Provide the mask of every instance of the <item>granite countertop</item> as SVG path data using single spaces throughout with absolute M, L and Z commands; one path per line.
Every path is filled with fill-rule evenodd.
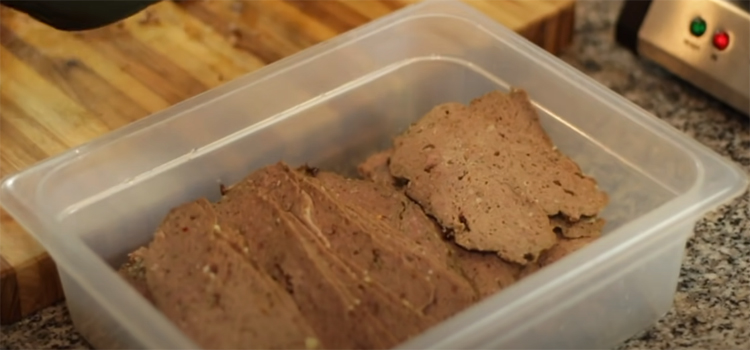
M 712 349 L 750 349 L 750 234 L 750 193 L 746 192 L 740 198 L 708 215 L 696 224 L 695 235 L 689 240 L 673 309 L 654 326 L 623 344 L 617 349 L 668 349 L 689 348 Z M 702 92 L 673 77 L 655 65 L 639 60 L 613 42 L 612 29 L 621 3 L 617 1 L 579 1 L 577 11 L 577 27 L 575 44 L 563 55 L 563 59 L 598 81 L 724 156 L 733 160 L 750 173 L 750 120 L 709 98 Z M 48 308 L 16 324 L 2 328 L 1 349 L 91 348 L 74 329 L 63 303 Z

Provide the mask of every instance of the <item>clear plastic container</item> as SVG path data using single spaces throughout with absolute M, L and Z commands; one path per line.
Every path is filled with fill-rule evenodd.
M 544 126 L 560 149 L 574 158 L 611 195 L 611 204 L 602 215 L 609 220 L 604 238 L 482 302 L 403 345 L 407 348 L 610 348 L 653 323 L 671 307 L 685 244 L 697 220 L 706 212 L 740 194 L 747 186 L 747 176 L 737 167 L 474 9 L 454 1 L 428 1 L 409 7 L 240 78 L 7 178 L 2 184 L 0 199 L 11 215 L 42 243 L 57 263 L 73 321 L 85 337 L 98 348 L 196 348 L 190 340 L 116 275 L 114 268 L 126 260 L 126 254 L 151 239 L 153 231 L 170 208 L 202 196 L 219 199 L 219 183 L 232 184 L 257 167 L 281 160 L 296 165 L 306 162 L 347 172 L 370 152 L 387 146 L 390 138 L 440 102 L 466 102 L 489 91 L 517 86 L 526 89 L 539 109 Z

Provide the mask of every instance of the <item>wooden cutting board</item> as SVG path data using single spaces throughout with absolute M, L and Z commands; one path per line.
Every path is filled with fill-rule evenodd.
M 118 24 L 88 32 L 72 33 L 56 31 L 10 9 L 0 9 L 0 177 L 25 169 L 39 161 L 85 142 L 296 52 L 417 1 L 410 0 L 268 1 L 224 1 L 162 2 Z M 63 298 L 55 265 L 41 246 L 2 209 L 0 213 L 1 324 L 11 323 Z M 575 0 L 490 0 L 465 1 L 549 51 L 556 54 L 570 43 L 573 31 Z

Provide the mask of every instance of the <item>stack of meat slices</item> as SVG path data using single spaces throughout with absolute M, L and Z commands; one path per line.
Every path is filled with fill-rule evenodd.
M 119 273 L 200 346 L 208 348 L 308 348 L 364 349 L 391 348 L 597 238 L 604 222 L 596 216 L 608 200 L 593 179 L 583 175 L 576 164 L 553 147 L 525 93 L 517 90 L 507 94 L 493 92 L 474 101 L 468 106 L 448 103 L 435 108 L 395 140 L 391 150 L 373 155 L 358 168 L 365 179 L 352 179 L 306 167 L 294 170 L 282 162 L 262 168 L 227 190 L 217 204 L 201 199 L 173 209 L 164 220 L 150 244 L 135 251 Z

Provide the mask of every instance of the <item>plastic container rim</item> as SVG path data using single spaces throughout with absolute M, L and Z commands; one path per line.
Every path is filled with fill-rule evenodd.
M 22 171 L 4 178 L 0 187 L 0 204 L 45 247 L 53 258 L 66 267 L 64 272 L 92 295 L 109 314 L 122 324 L 134 324 L 126 321 L 153 319 L 152 326 L 145 323 L 127 327 L 132 335 L 149 345 L 158 347 L 195 346 L 160 313 L 151 308 L 137 311 L 119 302 L 141 297 L 133 290 L 113 300 L 105 295 L 93 281 L 99 278 L 110 279 L 116 289 L 128 289 L 126 285 L 106 263 L 91 264 L 98 256 L 79 239 L 60 233 L 51 220 L 35 215 L 12 190 L 14 181 L 28 174 L 53 168 L 80 154 L 86 153 L 176 117 L 189 110 L 234 93 L 238 88 L 258 83 L 315 59 L 333 49 L 342 47 L 401 23 L 423 17 L 451 17 L 470 22 L 483 32 L 519 51 L 524 51 L 537 64 L 547 66 L 556 76 L 576 82 L 586 93 L 599 100 L 608 99 L 607 103 L 622 116 L 649 129 L 655 136 L 680 146 L 694 161 L 698 174 L 690 189 L 656 209 L 622 226 L 597 242 L 512 287 L 524 286 L 540 293 L 560 282 L 567 281 L 567 277 L 601 265 L 603 255 L 612 256 L 644 241 L 659 239 L 664 228 L 697 218 L 721 203 L 739 194 L 747 187 L 748 179 L 737 165 L 721 158 L 714 152 L 590 78 L 478 11 L 455 0 L 428 0 L 409 6 L 233 80 L 86 143 L 40 162 Z M 706 173 L 718 170 L 714 168 L 707 169 L 701 161 L 707 158 L 717 162 L 738 178 L 738 182 L 698 202 L 687 200 L 704 190 Z M 489 303 L 506 293 L 500 293 L 479 304 Z M 669 220 L 657 219 L 665 213 L 669 213 Z M 626 231 L 641 233 L 629 236 L 620 234 Z M 83 269 L 89 270 L 90 275 L 81 275 Z M 459 315 L 446 322 L 458 321 Z M 646 222 L 659 224 L 644 227 Z M 441 7 L 434 8 L 437 2 Z

